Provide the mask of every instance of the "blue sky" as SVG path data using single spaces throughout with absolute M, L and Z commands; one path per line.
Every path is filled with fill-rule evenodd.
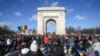
M 0 26 L 5 25 L 9 25 L 11 29 L 16 30 L 17 30 L 17 27 L 23 25 L 28 25 L 28 28 L 35 28 L 36 30 L 37 26 L 36 11 L 36 10 L 38 7 L 49 6 L 58 6 L 65 7 L 67 9 L 66 16 L 66 27 L 72 26 L 76 28 L 77 26 L 81 26 L 81 28 L 88 28 L 100 26 L 100 0 L 0 0 Z M 55 24 L 50 23 L 53 25 L 54 25 Z M 50 25 L 49 27 L 51 27 Z M 51 26 L 53 27 L 55 26 Z M 52 28 L 51 29 L 52 31 Z

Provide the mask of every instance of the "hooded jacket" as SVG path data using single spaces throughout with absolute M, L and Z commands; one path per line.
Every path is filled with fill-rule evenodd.
M 94 50 L 94 51 L 98 51 L 100 55 L 100 42 L 97 42 L 92 45 L 92 46 Z
M 38 45 L 36 41 L 37 40 L 33 40 L 32 44 L 31 44 L 30 48 L 32 52 L 37 52 L 38 50 Z

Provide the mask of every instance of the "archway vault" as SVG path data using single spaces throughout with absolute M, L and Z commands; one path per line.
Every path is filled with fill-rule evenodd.
M 44 30 L 46 31 L 45 34 L 47 33 L 47 24 L 51 21 L 54 23 L 55 23 L 55 27 L 57 30 L 56 25 L 57 27 L 56 22 L 56 20 L 52 18 L 49 18 L 51 19 L 47 19 L 45 22 L 47 23 L 45 23 L 46 25 L 44 27 L 46 28 Z M 52 24 L 51 28 L 53 26 Z M 49 28 L 49 30 L 50 30 L 50 29 Z M 53 30 L 53 29 L 52 28 L 52 30 Z
M 37 34 L 43 34 L 41 35 L 46 34 L 46 26 L 47 22 L 51 21 L 51 20 L 55 22 L 56 24 L 56 34 L 63 35 L 65 35 L 65 8 L 61 7 L 40 7 L 39 9 L 38 7 L 37 16 Z
M 45 28 L 46 33 L 51 32 L 49 33 L 56 32 L 56 20 L 54 19 L 48 19 L 46 22 L 46 30 Z M 51 30 L 52 28 L 52 32 Z M 54 30 L 55 28 L 55 32 Z M 51 24 L 52 23 L 54 24 Z M 55 26 L 55 27 L 54 28 L 54 26 Z

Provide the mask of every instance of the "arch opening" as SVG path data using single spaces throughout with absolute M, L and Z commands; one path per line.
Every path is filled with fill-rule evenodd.
M 49 34 L 56 33 L 56 21 L 54 19 L 50 19 L 46 21 L 46 34 Z

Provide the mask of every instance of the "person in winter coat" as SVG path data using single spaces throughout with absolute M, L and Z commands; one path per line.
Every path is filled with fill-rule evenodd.
M 81 40 L 77 40 L 76 42 L 75 40 L 75 44 L 72 48 L 72 53 L 71 51 L 72 56 L 85 56 L 85 50 L 82 45 L 82 41 Z
M 37 44 L 36 40 L 33 40 L 32 45 L 31 43 L 30 49 L 32 52 L 33 53 L 35 54 L 33 55 L 37 55 L 38 48 L 38 44 Z
M 41 39 L 40 36 L 37 36 L 36 40 L 40 48 L 41 43 Z
M 36 40 L 33 40 L 32 44 L 31 44 L 30 48 L 32 52 L 37 52 L 38 48 L 38 44 L 37 44 Z
M 30 50 L 31 50 L 29 54 L 29 56 L 43 56 L 43 54 L 40 50 L 38 46 L 38 44 L 36 40 L 33 40 L 32 45 L 31 43 Z
M 69 36 L 68 41 L 70 45 L 69 49 L 70 47 L 71 49 L 74 44 L 74 37 L 73 36 Z
M 68 40 L 68 37 L 66 37 L 66 41 L 65 41 L 67 52 L 68 53 L 70 46 L 70 44 Z
M 8 46 L 11 45 L 11 39 L 9 37 L 6 42 Z
M 48 45 L 49 43 L 49 39 L 47 35 L 45 35 L 43 40 L 45 45 Z
M 54 56 L 64 56 L 64 49 L 62 45 L 61 46 L 61 41 L 59 39 L 57 42 L 57 46 L 55 46 L 54 51 Z
M 13 50 L 16 50 L 17 42 L 16 38 L 14 37 L 12 37 L 12 44 Z
M 11 47 L 11 39 L 9 38 L 8 37 L 6 41 L 7 47 L 7 52 L 9 52 Z
M 96 37 L 94 40 L 94 44 L 92 46 L 94 50 L 95 54 L 95 56 L 100 56 L 100 43 L 98 39 Z

